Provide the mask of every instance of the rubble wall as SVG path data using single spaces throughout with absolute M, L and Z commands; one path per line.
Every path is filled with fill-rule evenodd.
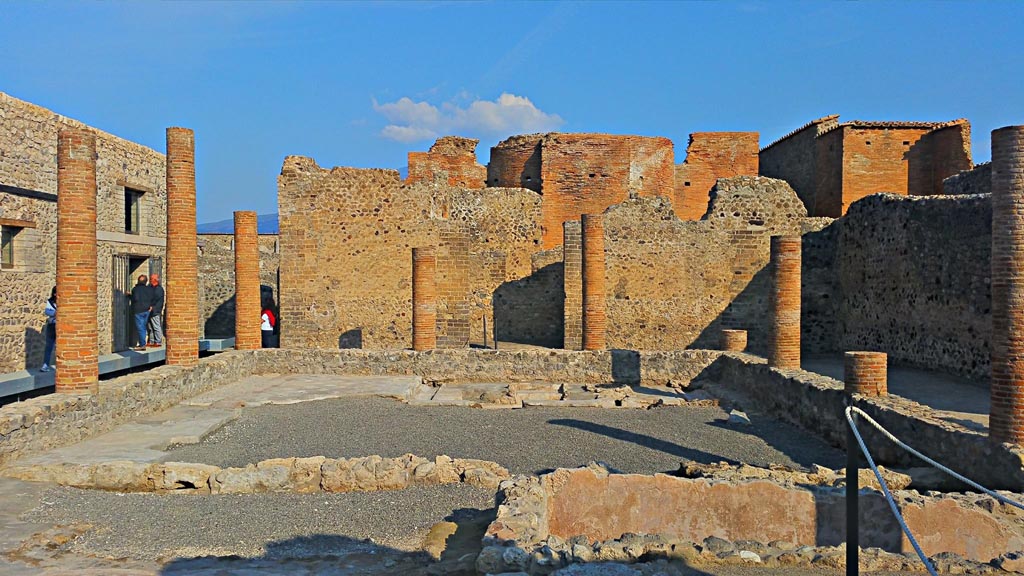
M 201 334 L 206 338 L 228 338 L 234 336 L 235 330 L 235 296 L 233 234 L 199 234 L 199 272 L 200 324 Z M 278 274 L 280 259 L 277 234 L 260 234 L 259 239 L 260 271 L 261 286 L 271 288 L 276 303 L 279 295 Z

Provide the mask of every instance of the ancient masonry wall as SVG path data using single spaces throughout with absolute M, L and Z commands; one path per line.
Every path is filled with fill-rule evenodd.
M 97 316 L 100 354 L 112 352 L 114 335 L 112 327 L 114 301 L 122 302 L 124 298 L 113 297 L 112 268 L 115 254 L 128 254 L 155 259 L 163 258 L 166 221 L 166 198 L 163 154 L 90 127 L 74 120 L 0 92 L 0 213 L 0 227 L 19 222 L 33 225 L 22 226 L 15 239 L 16 268 L 0 270 L 0 373 L 41 366 L 44 344 L 44 303 L 55 283 L 56 255 L 57 131 L 64 127 L 84 128 L 93 133 L 97 141 Z M 141 192 L 139 234 L 125 234 L 125 188 Z
M 811 215 L 816 214 L 813 208 L 816 189 L 816 140 L 820 134 L 838 125 L 838 114 L 814 120 L 762 149 L 759 154 L 759 175 L 774 178 L 786 180 L 804 203 Z
M 445 345 L 464 345 L 482 333 L 492 293 L 531 273 L 531 255 L 540 250 L 540 196 L 530 190 L 493 188 L 472 190 L 415 184 L 403 185 L 395 171 L 342 168 L 324 170 L 308 158 L 288 157 L 279 180 L 282 346 L 395 348 L 411 346 L 411 269 L 409 253 L 412 247 L 438 245 L 438 335 Z
M 260 264 L 257 228 L 257 214 L 252 211 L 235 211 L 234 216 L 234 252 L 236 316 L 235 321 L 235 347 L 240 350 L 261 348 L 261 331 Z
M 541 140 L 545 137 L 544 133 L 513 136 L 501 142 L 496 146 L 491 148 L 490 159 L 487 168 L 487 185 L 493 187 L 524 188 L 537 192 L 541 192 Z
M 923 137 L 929 132 L 928 128 L 897 128 L 887 129 L 850 127 L 842 127 L 843 138 L 842 190 L 820 190 L 819 194 L 830 195 L 841 194 L 841 209 L 844 214 L 852 203 L 868 195 L 884 192 L 900 194 L 932 194 L 930 167 L 928 163 L 928 146 Z M 838 216 L 838 214 L 825 214 L 829 216 Z
M 894 362 L 940 369 L 979 379 L 988 378 L 992 323 L 990 273 L 992 230 L 991 198 L 987 195 L 952 197 L 908 197 L 893 195 L 876 195 L 856 203 L 847 214 L 821 231 L 804 236 L 804 272 L 803 333 L 807 352 L 870 350 L 887 352 Z
M 955 175 L 946 178 L 943 182 L 942 193 L 946 195 L 991 194 L 992 174 L 992 168 L 991 163 L 987 162 L 977 165 L 972 169 L 962 171 Z
M 699 132 L 690 135 L 685 161 L 675 167 L 674 192 L 671 198 L 676 213 L 682 220 L 700 220 L 708 210 L 709 194 L 717 179 L 745 175 L 753 176 L 758 175 L 759 165 L 758 147 L 760 135 L 756 132 Z
M 166 130 L 167 165 L 166 173 L 167 185 L 167 272 L 165 276 L 166 310 L 165 348 L 167 364 L 186 367 L 194 366 L 198 360 L 198 265 L 196 219 L 195 144 L 194 131 L 186 128 L 173 127 Z
M 199 251 L 198 268 L 199 272 L 200 330 L 204 338 L 226 338 L 233 337 L 235 333 L 235 299 L 233 234 L 198 234 Z M 277 303 L 278 297 L 278 272 L 280 257 L 278 246 L 278 234 L 261 234 L 258 238 L 260 277 L 261 290 L 265 291 L 269 289 Z
M 428 182 L 473 189 L 484 188 L 487 171 L 485 167 L 477 163 L 475 149 L 480 140 L 450 136 L 439 138 L 427 152 L 408 152 L 408 172 L 407 183 Z
M 563 310 L 564 326 L 563 348 L 569 350 L 582 350 L 582 236 L 581 221 L 571 221 L 564 224 L 564 235 L 563 258 L 564 267 L 563 290 L 564 306 Z
M 679 220 L 666 200 L 659 198 L 634 198 L 607 210 L 604 216 L 607 280 L 608 347 L 643 350 L 691 347 L 718 348 L 721 328 L 748 330 L 750 349 L 762 353 L 766 351 L 769 317 L 767 265 L 771 234 L 798 234 L 817 223 L 806 218 L 804 207 L 790 187 L 781 181 L 754 176 L 719 180 L 713 193 L 708 219 L 696 222 Z

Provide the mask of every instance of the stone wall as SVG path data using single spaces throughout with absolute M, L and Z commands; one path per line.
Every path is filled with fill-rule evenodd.
M 446 185 L 475 189 L 485 187 L 486 168 L 477 163 L 475 149 L 480 140 L 451 136 L 439 138 L 427 152 L 409 152 L 408 157 L 408 174 L 406 182 L 410 183 L 421 182 L 434 182 Z
M 786 182 L 758 177 L 720 179 L 711 193 L 711 205 L 705 221 L 681 221 L 667 201 L 660 198 L 636 198 L 607 209 L 604 218 L 607 281 L 608 347 L 645 350 L 696 347 L 717 348 L 721 328 L 747 329 L 751 350 L 765 351 L 768 325 L 768 282 L 764 269 L 769 257 L 769 239 L 771 235 L 800 233 L 807 224 L 802 203 Z
M 759 175 L 773 178 L 786 180 L 804 203 L 811 215 L 817 214 L 813 208 L 816 191 L 816 139 L 824 132 L 838 124 L 838 115 L 833 115 L 814 120 L 767 146 L 759 152 Z
M 201 334 L 206 338 L 226 338 L 234 336 L 235 326 L 233 234 L 199 234 L 199 265 L 200 323 Z M 280 257 L 278 247 L 278 234 L 260 234 L 259 239 L 260 269 L 261 286 L 272 289 L 276 303 L 279 295 L 278 276 Z
M 676 166 L 674 190 L 672 201 L 676 213 L 682 220 L 700 220 L 708 209 L 710 192 L 718 179 L 744 175 L 758 176 L 759 164 L 758 147 L 760 135 L 756 132 L 698 132 L 690 135 L 684 162 Z
M 44 344 L 44 303 L 55 283 L 56 242 L 57 132 L 60 127 L 83 127 L 95 134 L 97 141 L 97 249 L 99 348 L 102 355 L 113 350 L 113 307 L 116 296 L 112 297 L 113 255 L 118 254 L 163 258 L 166 223 L 166 198 L 163 154 L 90 127 L 46 109 L 0 93 L 0 178 L 0 221 L 30 221 L 35 227 L 23 227 L 15 242 L 16 259 L 21 259 L 26 265 L 0 272 L 0 373 L 41 365 Z M 125 234 L 125 187 L 142 192 L 139 234 Z
M 987 162 L 978 165 L 969 170 L 965 170 L 947 178 L 943 182 L 942 194 L 949 195 L 991 194 L 992 170 L 991 163 Z
M 807 352 L 830 352 L 850 350 L 873 350 L 886 352 L 894 362 L 947 371 L 984 381 L 989 373 L 991 326 L 990 264 L 991 256 L 991 198 L 987 195 L 949 197 L 909 197 L 885 194 L 872 196 L 855 203 L 846 215 L 822 230 L 804 237 L 803 332 Z

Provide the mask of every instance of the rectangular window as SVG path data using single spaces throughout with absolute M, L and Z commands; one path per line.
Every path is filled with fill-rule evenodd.
M 7 269 L 13 268 L 15 264 L 14 239 L 20 228 L 5 226 L 0 229 L 0 268 Z
M 143 195 L 142 191 L 126 188 L 124 190 L 125 212 L 125 232 L 132 234 L 141 234 L 141 199 Z

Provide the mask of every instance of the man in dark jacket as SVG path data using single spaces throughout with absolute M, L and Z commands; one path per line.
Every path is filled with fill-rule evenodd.
M 138 345 L 134 349 L 138 351 L 145 350 L 147 339 L 147 324 L 149 315 L 152 308 L 152 294 L 151 290 L 147 284 L 147 279 L 146 275 L 140 275 L 136 285 L 131 292 L 131 308 L 134 318 L 138 339 Z
M 160 284 L 160 278 L 158 274 L 151 274 L 149 286 L 151 293 L 151 309 L 148 320 L 149 336 L 149 347 L 158 347 L 162 346 L 163 335 L 162 324 L 162 319 L 165 297 L 165 293 L 163 288 Z

